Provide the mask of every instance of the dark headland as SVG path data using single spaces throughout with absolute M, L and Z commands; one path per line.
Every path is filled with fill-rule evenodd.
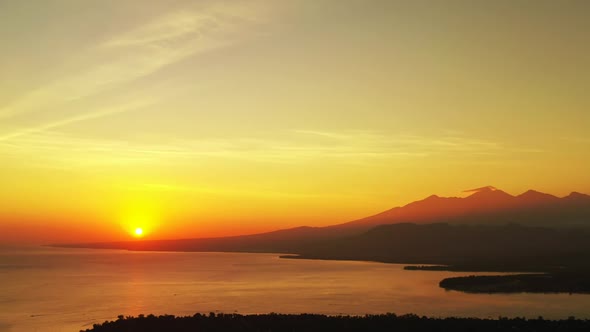
M 528 274 L 523 274 L 496 276 L 468 276 L 443 279 L 439 284 L 442 288 L 449 290 L 456 290 L 471 293 L 520 293 L 524 292 L 535 293 L 581 293 L 590 294 L 590 273 L 586 272 L 564 272 L 560 273 Z

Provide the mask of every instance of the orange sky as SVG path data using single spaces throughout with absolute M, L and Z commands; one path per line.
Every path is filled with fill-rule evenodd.
M 132 238 L 133 229 L 143 227 L 147 238 L 203 237 L 256 232 L 301 225 L 326 225 L 352 220 L 434 194 L 456 197 L 465 189 L 491 184 L 515 195 L 531 188 L 562 196 L 573 190 L 590 193 L 590 97 L 586 90 L 590 83 L 590 26 L 587 1 L 448 1 L 179 1 L 152 4 L 134 0 L 115 3 L 52 1 L 32 5 L 16 1 L 0 3 L 0 188 L 0 244 L 97 241 Z

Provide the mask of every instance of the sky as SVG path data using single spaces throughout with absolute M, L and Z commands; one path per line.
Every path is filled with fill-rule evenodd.
M 229 1 L 0 1 L 0 243 L 39 243 L 129 240 L 135 228 L 142 227 L 146 238 L 185 238 L 246 234 L 304 225 L 323 226 L 357 219 L 431 195 L 459 196 L 464 189 L 492 185 L 515 195 L 532 188 L 562 196 L 574 191 L 590 193 L 590 2 L 586 1 L 454 1 L 353 1 L 349 0 Z

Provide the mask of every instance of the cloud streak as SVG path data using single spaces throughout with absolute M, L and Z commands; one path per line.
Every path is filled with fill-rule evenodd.
M 29 113 L 42 112 L 51 112 L 56 109 L 63 109 L 68 103 L 96 95 L 104 91 L 152 74 L 163 68 L 195 55 L 240 42 L 252 32 L 250 28 L 264 20 L 260 13 L 266 13 L 260 7 L 260 3 L 233 2 L 229 3 L 212 2 L 197 8 L 187 8 L 169 13 L 165 13 L 153 20 L 140 25 L 128 31 L 118 34 L 98 43 L 95 47 L 75 55 L 87 60 L 88 66 L 82 70 L 65 74 L 51 83 L 32 91 L 0 109 L 0 120 L 6 120 Z
M 8 134 L 0 136 L 0 142 L 36 133 L 69 125 L 80 122 L 99 118 L 119 113 L 121 113 L 139 109 L 150 105 L 154 102 L 148 101 L 140 101 L 126 105 L 101 109 L 88 113 L 82 113 L 78 115 L 55 121 L 32 127 L 30 127 Z
M 218 160 L 231 160 L 244 162 L 294 164 L 319 161 L 352 164 L 366 164 L 421 159 L 440 156 L 461 156 L 484 153 L 493 156 L 503 153 L 521 153 L 521 148 L 504 146 L 498 143 L 474 139 L 454 137 L 431 137 L 386 135 L 376 132 L 364 131 L 331 133 L 327 132 L 299 131 L 284 134 L 281 138 L 254 138 L 250 137 L 220 138 L 209 138 L 186 140 L 167 140 L 167 144 L 157 143 L 75 138 L 65 134 L 46 132 L 49 128 L 45 126 L 19 135 L 12 135 L 11 140 L 0 139 L 0 152 L 6 155 L 27 155 L 42 156 L 49 159 L 49 164 L 68 165 L 73 168 L 95 166 L 148 165 L 191 165 Z M 57 122 L 52 126 L 58 126 L 84 120 L 84 117 Z M 94 116 L 110 114 L 111 113 L 99 113 Z M 309 141 L 309 134 L 315 139 Z

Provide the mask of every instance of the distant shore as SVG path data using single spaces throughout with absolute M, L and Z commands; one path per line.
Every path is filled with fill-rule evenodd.
M 523 266 L 500 264 L 478 264 L 446 265 L 405 265 L 403 270 L 412 271 L 431 271 L 470 272 L 483 272 L 516 273 L 509 275 L 475 276 L 463 276 L 443 279 L 439 282 L 439 286 L 444 289 L 469 293 L 485 293 L 489 294 L 500 293 L 549 293 L 590 294 L 590 268 L 561 270 L 560 268 L 546 269 L 534 266 Z M 279 258 L 288 259 L 358 261 L 375 262 L 389 264 L 401 264 L 400 262 L 376 259 L 353 259 L 341 257 L 310 257 L 305 255 L 291 254 L 282 254 Z
M 540 268 L 532 267 L 522 268 L 497 265 L 465 265 L 461 266 L 445 265 L 406 265 L 403 270 L 412 271 L 439 271 L 462 272 L 488 272 L 519 273 L 508 275 L 480 276 L 466 276 L 441 279 L 439 284 L 440 288 L 468 293 L 485 293 L 489 294 L 502 293 L 549 293 L 590 294 L 590 271 L 585 270 L 577 271 L 553 271 L 549 272 Z M 281 258 L 292 259 L 318 259 L 295 255 L 282 255 Z
M 330 316 L 315 314 L 279 314 L 273 313 L 256 315 L 222 314 L 209 313 L 211 314 L 196 314 L 192 316 L 176 317 L 172 315 L 156 316 L 152 315 L 133 317 L 126 317 L 120 316 L 116 321 L 108 321 L 101 324 L 94 324 L 92 329 L 83 330 L 80 332 L 144 332 L 167 331 L 173 332 L 188 331 L 229 331 L 236 332 L 275 331 L 305 332 L 328 331 L 450 331 L 456 332 L 467 331 L 539 331 L 590 331 L 590 320 L 580 320 L 573 317 L 563 320 L 546 320 L 541 317 L 536 319 L 510 318 L 500 317 L 497 319 L 461 318 L 452 317 L 444 318 L 435 318 L 408 314 L 399 316 L 394 314 L 356 316 Z
M 475 263 L 456 265 L 444 265 L 440 264 L 426 265 L 405 265 L 403 270 L 412 271 L 431 271 L 470 272 L 484 272 L 515 273 L 511 275 L 477 276 L 467 276 L 447 278 L 440 281 L 439 286 L 444 289 L 469 293 L 485 293 L 489 294 L 502 293 L 549 293 L 590 294 L 590 268 L 562 269 L 558 267 L 550 268 L 543 268 L 539 266 L 530 265 L 526 266 L 501 264 L 487 262 L 489 263 Z M 311 257 L 306 255 L 290 254 L 281 254 L 278 258 L 289 259 L 357 261 L 374 262 L 389 264 L 403 264 L 402 262 L 379 259 L 353 259 L 345 257 Z

